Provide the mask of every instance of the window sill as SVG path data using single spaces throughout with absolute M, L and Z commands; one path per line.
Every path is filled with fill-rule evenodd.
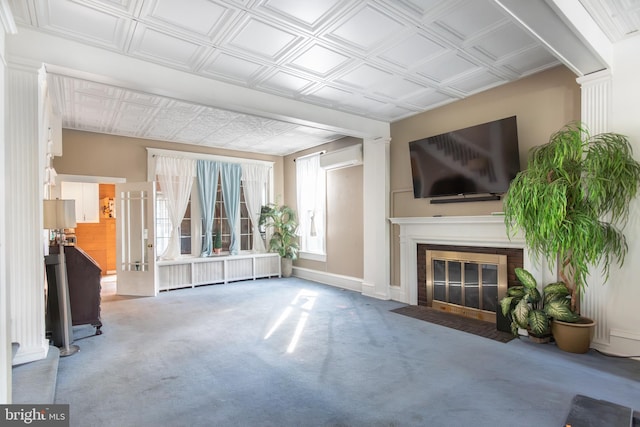
M 301 259 L 303 259 L 315 261 L 326 262 L 326 254 L 308 252 L 304 252 L 300 251 L 297 256 Z

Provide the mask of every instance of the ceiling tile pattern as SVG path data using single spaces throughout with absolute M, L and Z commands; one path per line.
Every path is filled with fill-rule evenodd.
M 161 97 L 103 84 L 49 73 L 48 80 L 56 110 L 64 112 L 63 124 L 65 128 L 140 138 L 147 138 L 276 155 L 284 155 L 338 139 L 344 136 L 333 132 L 294 124 Z
M 640 34 L 640 1 L 636 0 L 580 0 L 580 2 L 598 24 L 612 42 L 617 42 Z
M 556 65 L 559 61 L 512 21 L 492 0 L 322 0 L 248 0 L 244 2 L 229 0 L 11 0 L 19 24 L 87 43 L 151 62 L 248 87 L 385 121 L 394 121 L 470 95 L 501 83 L 514 80 Z M 438 92 L 440 96 L 416 97 L 424 91 Z M 529 61 L 528 51 L 536 52 L 537 61 Z M 476 74 L 483 78 L 472 80 Z
M 193 74 L 391 123 L 560 64 L 556 58 L 492 0 L 9 0 L 17 24 Z M 320 129 L 305 129 L 300 126 L 179 101 L 57 75 L 52 83 L 66 128 L 250 150 L 272 154 L 285 154 L 335 139 L 340 136 Z M 579 0 L 615 41 L 630 35 L 640 24 L 640 6 L 636 0 Z

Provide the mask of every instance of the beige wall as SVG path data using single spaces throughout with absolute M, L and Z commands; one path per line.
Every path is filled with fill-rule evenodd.
M 502 210 L 502 201 L 441 204 L 431 205 L 428 199 L 413 199 L 408 142 L 454 130 L 511 116 L 517 115 L 521 168 L 526 167 L 527 155 L 530 148 L 547 142 L 550 135 L 568 122 L 580 119 L 580 88 L 573 73 L 563 65 L 508 84 L 504 85 L 439 108 L 391 124 L 390 170 L 391 174 L 390 217 L 423 217 L 437 215 L 485 215 Z M 397 226 L 392 228 L 392 284 L 399 284 L 399 255 L 398 232 Z
M 391 165 L 391 200 L 390 213 L 392 217 L 446 215 L 483 215 L 502 210 L 501 202 L 477 202 L 431 205 L 428 199 L 413 199 L 408 146 L 410 141 L 514 115 L 517 116 L 522 168 L 526 165 L 527 152 L 531 147 L 545 143 L 553 132 L 569 122 L 580 118 L 580 90 L 573 73 L 561 66 L 397 122 L 391 125 L 390 161 Z M 356 138 L 346 138 L 281 158 L 277 157 L 150 140 L 114 136 L 69 130 L 63 130 L 64 157 L 54 159 L 54 167 L 58 173 L 65 174 L 123 177 L 130 181 L 146 181 L 146 147 L 188 151 L 274 161 L 275 193 L 278 201 L 296 207 L 295 158 L 320 150 L 333 150 L 362 141 Z M 328 172 L 327 183 L 327 262 L 297 260 L 295 266 L 358 278 L 363 277 L 363 244 L 362 165 Z M 399 284 L 397 228 L 392 229 L 392 284 Z
M 327 206 L 326 235 L 327 255 L 326 262 L 322 262 L 299 259 L 295 262 L 295 266 L 341 275 L 359 278 L 363 278 L 363 226 L 362 222 L 363 210 L 363 169 L 361 165 L 327 172 Z M 362 140 L 355 138 L 343 138 L 343 139 L 296 153 L 285 157 L 284 162 L 285 198 L 283 203 L 296 207 L 296 175 L 294 158 L 322 150 L 331 151 L 362 142 Z
M 431 205 L 428 199 L 413 199 L 408 142 L 494 120 L 517 115 L 521 167 L 526 167 L 527 153 L 530 148 L 547 142 L 551 134 L 567 123 L 580 118 L 580 89 L 575 80 L 576 76 L 566 68 L 561 66 L 473 96 L 463 100 L 391 124 L 391 217 L 446 215 L 481 215 L 502 210 L 502 202 L 472 202 L 437 205 Z
M 147 180 L 147 147 L 264 160 L 274 162 L 274 191 L 277 201 L 296 207 L 295 158 L 313 152 L 323 150 L 331 151 L 362 141 L 354 138 L 345 138 L 285 157 L 263 155 L 246 152 L 207 148 L 199 146 L 78 131 L 65 129 L 63 133 L 63 156 L 54 159 L 54 167 L 59 174 L 99 176 L 124 178 L 129 182 L 139 182 Z M 295 265 L 322 271 L 359 278 L 363 277 L 362 178 L 362 165 L 329 172 L 327 176 L 327 261 L 322 263 L 304 260 L 297 260 Z
M 63 156 L 54 158 L 53 166 L 58 174 L 84 175 L 125 178 L 129 182 L 142 182 L 147 180 L 147 147 L 234 157 L 262 160 L 274 162 L 274 192 L 282 198 L 284 191 L 283 177 L 282 172 L 283 158 L 279 156 L 273 156 L 237 151 L 210 148 L 193 145 L 118 136 L 63 129 Z

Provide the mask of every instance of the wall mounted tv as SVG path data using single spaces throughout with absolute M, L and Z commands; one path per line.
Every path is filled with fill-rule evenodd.
M 516 116 L 502 119 L 414 141 L 409 142 L 414 198 L 437 198 L 445 196 L 463 196 L 456 199 L 433 199 L 431 203 L 442 203 L 454 201 L 499 200 L 501 194 L 506 192 L 511 181 L 520 170 Z M 477 195 L 469 198 L 464 196 Z

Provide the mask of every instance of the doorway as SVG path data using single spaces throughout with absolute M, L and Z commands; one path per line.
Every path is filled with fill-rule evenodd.
M 56 178 L 55 190 L 51 193 L 53 197 L 61 197 L 62 183 L 84 183 L 98 186 L 97 191 L 88 193 L 92 194 L 87 208 L 95 211 L 96 215 L 89 215 L 90 221 L 78 220 L 76 228 L 67 230 L 68 239 L 94 259 L 101 269 L 101 276 L 105 278 L 109 277 L 115 281 L 116 267 L 116 219 L 114 207 L 115 193 L 115 184 L 126 182 L 125 178 L 59 174 Z

